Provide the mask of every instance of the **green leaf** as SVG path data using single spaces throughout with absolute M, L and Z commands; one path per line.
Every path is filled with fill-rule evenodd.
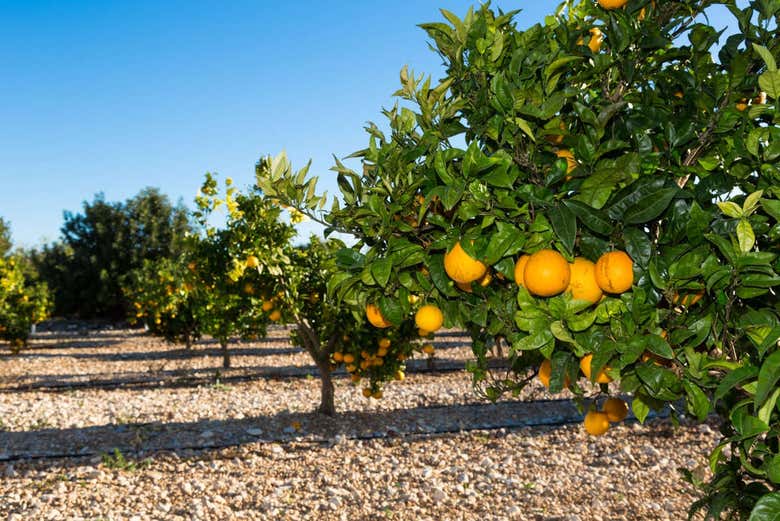
M 442 293 L 447 296 L 454 297 L 458 295 L 457 291 L 454 287 L 452 282 L 445 270 L 443 260 L 444 256 L 441 254 L 431 256 L 428 266 L 430 273 L 431 280 L 436 288 Z
M 766 71 L 760 75 L 758 80 L 760 88 L 768 93 L 768 97 L 777 98 L 780 94 L 780 71 L 776 70 L 772 71 Z
M 563 203 L 568 209 L 572 211 L 583 224 L 586 227 L 595 233 L 603 235 L 611 235 L 613 228 L 611 222 L 605 213 L 583 202 L 575 200 L 567 200 Z
M 630 209 L 637 208 L 641 209 L 639 201 L 649 202 L 653 196 L 665 190 L 665 180 L 662 178 L 649 177 L 645 178 L 641 178 L 617 194 L 613 203 L 607 211 L 609 217 L 615 220 L 622 220 L 624 216 Z
M 770 423 L 771 417 L 777 403 L 778 397 L 780 397 L 780 387 L 777 387 L 772 393 L 764 404 L 759 411 L 757 415 L 759 419 L 768 424 Z
M 534 334 L 524 337 L 512 343 L 512 350 L 535 350 L 540 349 L 554 341 L 554 337 L 552 333 L 549 329 L 545 329 Z
M 769 430 L 769 426 L 758 418 L 754 416 L 748 411 L 748 407 L 743 406 L 732 410 L 730 417 L 731 422 L 740 439 L 745 439 L 752 438 Z
M 775 59 L 772 55 L 770 51 L 766 47 L 753 43 L 753 49 L 759 54 L 766 64 L 768 71 L 776 71 L 777 67 Z
M 733 218 L 742 218 L 743 214 L 742 208 L 734 202 L 729 201 L 725 202 L 718 202 L 717 204 L 721 211 L 726 215 Z
M 634 415 L 640 423 L 644 423 L 650 411 L 649 405 L 643 400 L 641 396 L 638 395 L 633 398 L 631 407 Z
M 713 401 L 719 401 L 732 389 L 746 381 L 754 378 L 758 374 L 758 370 L 755 366 L 749 365 L 738 368 L 726 374 L 721 380 L 715 391 L 713 398 Z
M 755 234 L 751 225 L 747 219 L 743 218 L 738 221 L 736 231 L 740 249 L 743 253 L 748 253 L 753 247 L 755 243 Z
M 758 500 L 750 515 L 748 521 L 780 521 L 780 492 L 773 492 L 765 495 Z
M 687 397 L 686 403 L 687 401 L 688 410 L 696 416 L 699 421 L 704 421 L 709 413 L 710 407 L 710 402 L 708 398 L 701 388 L 688 380 L 683 380 L 683 385 L 685 389 Z
M 624 229 L 623 237 L 625 244 L 626 250 L 630 257 L 642 267 L 647 267 L 651 257 L 653 249 L 653 245 L 648 236 L 643 230 L 634 227 Z
M 388 258 L 375 260 L 371 265 L 371 274 L 378 285 L 383 288 L 387 285 L 393 268 L 392 261 Z
M 747 217 L 753 213 L 757 208 L 763 194 L 763 190 L 759 190 L 748 195 L 743 203 L 742 208 L 742 216 Z
M 773 483 L 780 484 L 780 455 L 776 454 L 767 462 L 766 467 L 767 476 Z
M 524 246 L 524 237 L 515 226 L 499 221 L 496 225 L 496 230 L 490 237 L 486 248 L 482 256 L 482 261 L 489 265 L 495 264 L 504 257 L 516 254 Z
M 577 233 L 576 220 L 575 214 L 565 205 L 556 205 L 547 212 L 547 216 L 553 228 L 553 230 L 568 253 L 572 254 Z
M 764 360 L 759 371 L 758 384 L 754 400 L 756 408 L 760 408 L 767 399 L 769 395 L 773 390 L 780 379 L 780 351 L 776 351 Z
M 560 340 L 560 341 L 573 344 L 575 341 L 570 332 L 567 330 L 562 321 L 555 321 L 550 324 L 550 331 L 556 339 Z
M 647 350 L 665 359 L 674 359 L 674 353 L 671 347 L 665 339 L 658 335 L 653 334 L 645 337 Z
M 636 224 L 645 223 L 656 218 L 664 212 L 679 191 L 677 187 L 671 187 L 655 191 L 638 200 L 635 205 L 627 210 L 623 217 L 625 223 L 630 224 Z

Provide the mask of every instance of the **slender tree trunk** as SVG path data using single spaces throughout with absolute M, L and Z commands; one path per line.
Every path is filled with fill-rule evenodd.
M 230 353 L 229 353 L 227 340 L 220 340 L 220 344 L 223 356 L 223 368 L 227 369 L 231 367 Z
M 329 416 L 335 416 L 334 389 L 329 361 L 325 359 L 324 363 L 318 363 L 318 367 L 320 372 L 321 386 L 321 402 L 318 408 L 319 413 Z
M 192 349 L 192 335 L 189 333 L 185 333 L 185 349 L 188 351 Z

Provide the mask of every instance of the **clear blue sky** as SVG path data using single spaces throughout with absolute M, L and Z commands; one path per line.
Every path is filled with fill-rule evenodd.
M 11 0 L 2 2 L 0 69 L 0 216 L 10 220 L 16 245 L 33 246 L 58 238 L 63 210 L 79 211 L 83 200 L 92 200 L 95 193 L 103 191 L 108 200 L 123 200 L 147 186 L 159 187 L 175 201 L 180 198 L 190 206 L 206 170 L 233 177 L 240 186 L 250 184 L 256 159 L 286 149 L 296 167 L 313 158 L 313 171 L 328 179 L 332 153 L 342 157 L 366 145 L 363 126 L 368 120 L 381 121 L 380 109 L 392 105 L 391 93 L 398 87 L 398 72 L 405 63 L 415 70 L 441 76 L 440 58 L 429 50 L 418 23 L 441 20 L 439 6 L 463 15 L 472 1 L 438 0 L 411 2 L 299 2 L 165 0 L 105 1 Z M 517 19 L 519 27 L 529 26 L 551 12 L 558 2 L 498 1 L 492 5 L 505 9 L 525 7 Z M 325 180 L 322 186 L 332 193 L 334 184 Z

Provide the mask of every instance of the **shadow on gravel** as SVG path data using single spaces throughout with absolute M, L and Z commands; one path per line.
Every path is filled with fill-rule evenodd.
M 261 365 L 239 367 L 225 370 L 217 367 L 190 369 L 159 370 L 147 372 L 129 372 L 123 373 L 113 372 L 71 375 L 65 374 L 26 374 L 16 380 L 6 377 L 0 377 L 0 393 L 9 393 L 33 391 L 50 392 L 69 392 L 77 390 L 107 390 L 121 388 L 127 390 L 140 390 L 193 387 L 211 385 L 218 381 L 224 384 L 236 383 L 264 379 L 283 379 L 316 378 L 319 374 L 317 367 L 312 364 L 308 365 L 265 366 Z M 465 360 L 436 357 L 431 361 L 424 359 L 407 361 L 407 374 L 434 373 L 447 373 L 465 370 Z M 348 375 L 342 368 L 333 373 L 333 378 L 343 378 Z M 490 366 L 496 368 L 504 368 L 500 360 Z
M 195 348 L 188 350 L 184 348 L 173 347 L 169 349 L 156 351 L 147 351 L 124 353 L 120 352 L 102 353 L 41 353 L 22 355 L 32 358 L 67 358 L 113 362 L 138 361 L 158 361 L 192 359 L 222 356 L 221 350 L 215 348 L 199 349 Z M 231 357 L 251 356 L 256 357 L 286 355 L 300 353 L 304 350 L 296 347 L 282 348 L 272 348 L 231 348 Z M 102 344 L 94 347 L 106 347 Z
M 283 412 L 275 415 L 241 419 L 205 420 L 194 422 L 161 422 L 114 424 L 77 428 L 36 430 L 20 432 L 0 432 L 0 464 L 39 459 L 44 466 L 77 466 L 84 463 L 84 458 L 92 458 L 111 453 L 116 448 L 125 456 L 141 458 L 155 453 L 172 452 L 183 457 L 192 455 L 192 451 L 212 450 L 254 443 L 285 443 L 293 441 L 330 445 L 338 443 L 340 438 L 366 439 L 428 436 L 479 429 L 515 428 L 546 425 L 557 426 L 581 421 L 581 416 L 570 399 L 528 402 L 508 402 L 442 406 L 427 406 L 385 411 L 349 411 L 330 418 L 314 413 L 297 413 Z

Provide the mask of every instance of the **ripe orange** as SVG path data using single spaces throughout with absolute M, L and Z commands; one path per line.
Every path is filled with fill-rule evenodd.
M 349 376 L 352 383 L 357 383 L 361 380 L 361 376 L 356 374 L 353 374 Z
M 272 321 L 276 322 L 280 320 L 282 315 L 280 311 L 279 310 L 275 310 L 270 313 L 268 318 Z
M 608 398 L 602 406 L 602 411 L 606 414 L 609 421 L 613 423 L 622 421 L 628 416 L 628 404 L 623 400 L 619 398 Z
M 643 7 L 640 11 L 637 18 L 639 21 L 643 21 L 645 18 L 646 13 L 646 9 Z M 652 8 L 655 9 L 656 5 L 654 0 L 652 0 L 651 3 Z
M 461 290 L 468 293 L 473 293 L 473 290 L 471 286 L 471 283 L 464 283 L 456 282 L 455 285 Z
M 486 273 L 478 282 L 478 284 L 482 287 L 487 287 L 490 283 L 492 280 L 492 276 L 490 272 L 486 272 Z
M 567 149 L 561 149 L 556 152 L 556 156 L 560 158 L 565 158 L 567 162 L 567 174 L 569 174 L 579 165 L 575 157 L 571 151 Z M 567 180 L 571 177 L 567 176 Z
M 358 367 L 353 364 L 348 364 L 350 365 L 346 365 L 345 370 L 350 373 L 354 373 L 357 369 L 357 368 Z
M 633 261 L 624 251 L 613 251 L 604 254 L 599 258 L 596 264 L 595 269 L 596 282 L 602 290 L 608 293 L 617 294 L 622 293 L 630 289 L 633 283 Z
M 415 322 L 418 328 L 430 332 L 434 332 L 442 327 L 444 319 L 443 314 L 437 306 L 428 304 L 421 307 L 415 314 Z
M 738 102 L 737 102 L 735 106 L 737 110 L 741 112 L 746 110 L 748 107 L 747 98 L 743 98 Z
M 377 352 L 377 356 L 379 357 L 383 357 L 387 355 L 388 351 L 388 348 L 380 347 Z
M 264 300 L 262 303 L 261 308 L 264 312 L 267 312 L 273 309 L 274 305 L 273 301 L 268 300 Z
M 246 260 L 246 267 L 249 268 L 257 268 L 259 265 L 259 260 L 256 256 L 252 255 L 249 255 Z
M 445 271 L 452 280 L 465 284 L 475 281 L 481 278 L 485 275 L 487 268 L 485 264 L 478 260 L 474 259 L 468 255 L 458 242 L 444 257 L 444 263 Z
M 530 258 L 530 255 L 522 255 L 517 261 L 515 266 L 514 273 L 515 282 L 520 286 L 524 287 L 524 274 L 525 268 L 527 263 Z
M 381 399 L 383 396 L 383 392 L 380 390 L 376 390 L 371 396 L 375 399 Z
M 338 351 L 333 353 L 333 360 L 336 362 L 343 362 L 344 360 L 344 356 L 342 352 L 338 352 Z
M 593 356 L 592 354 L 588 354 L 580 360 L 580 367 L 583 373 L 587 379 L 591 380 L 591 365 Z M 595 380 L 596 383 L 609 383 L 613 380 L 606 372 L 610 369 L 607 367 L 603 367 L 597 376 Z
M 426 337 L 430 335 L 431 333 L 431 332 L 421 328 L 419 329 L 418 330 L 418 335 L 421 337 Z
M 551 363 L 549 359 L 545 359 L 541 364 L 538 371 L 538 377 L 541 382 L 545 387 L 549 388 L 550 383 L 551 371 Z
M 378 306 L 374 304 L 366 304 L 366 315 L 368 320 L 374 327 L 381 328 L 389 328 L 392 324 L 385 319 L 382 314 Z
M 348 353 L 343 355 L 343 362 L 346 364 L 353 364 L 355 361 L 355 356 L 350 353 Z
M 425 344 L 422 348 L 422 350 L 425 354 L 432 355 L 435 353 L 435 348 L 430 344 Z
M 405 378 L 405 373 L 401 370 L 397 370 L 394 374 L 394 379 L 398 381 L 403 381 Z
M 569 264 L 561 254 L 553 250 L 545 249 L 532 254 L 526 264 L 523 275 L 524 283 L 529 292 L 537 296 L 546 297 L 554 296 L 566 290 L 569 284 L 571 275 Z
M 685 307 L 690 307 L 692 306 L 702 299 L 705 291 L 701 290 L 695 293 L 685 293 L 681 294 L 677 292 L 673 293 L 672 302 L 673 304 L 678 305 Z
M 609 10 L 617 9 L 625 6 L 628 0 L 598 0 L 599 5 L 603 8 Z
M 589 30 L 591 36 L 588 45 L 590 49 L 594 54 L 600 51 L 603 40 L 603 34 L 599 28 L 594 27 Z M 577 41 L 577 45 L 583 45 L 584 40 L 581 36 Z
M 372 396 L 372 392 L 370 388 L 363 388 L 362 391 L 362 393 L 365 398 L 369 398 Z
M 603 412 L 593 411 L 589 411 L 584 418 L 584 427 L 587 433 L 594 436 L 600 436 L 606 433 L 610 426 L 607 414 Z
M 378 342 L 378 346 L 381 350 L 383 348 L 385 349 L 389 348 L 391 346 L 391 342 L 389 338 L 383 337 L 385 338 L 381 338 Z
M 598 302 L 601 298 L 603 294 L 602 290 L 596 282 L 595 271 L 595 264 L 591 261 L 583 257 L 576 257 L 574 261 L 570 266 L 571 275 L 568 289 L 571 293 L 573 298 L 577 300 L 582 300 L 594 303 Z

